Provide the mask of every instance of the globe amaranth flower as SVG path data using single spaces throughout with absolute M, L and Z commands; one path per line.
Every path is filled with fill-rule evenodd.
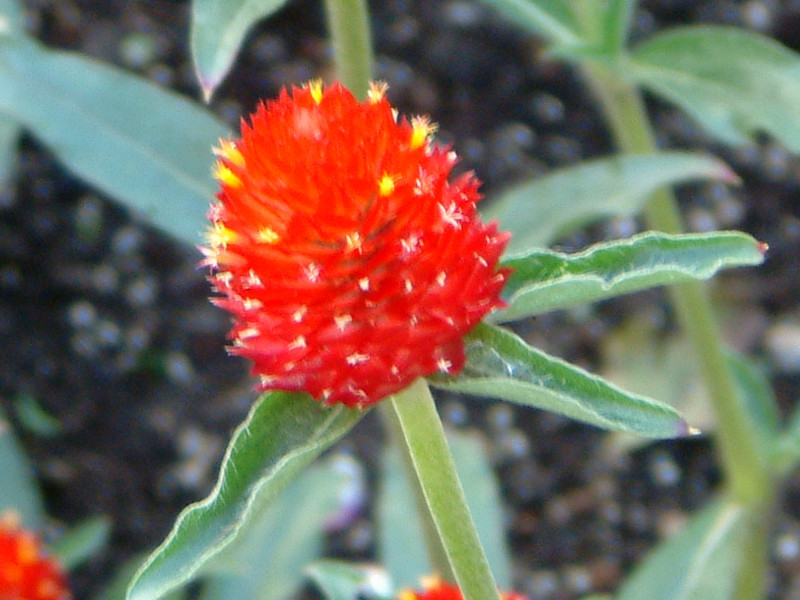
M 385 97 L 386 84 L 372 84 L 367 101 L 360 102 L 339 83 L 325 87 L 317 81 L 281 92 L 277 100 L 262 103 L 242 128 L 241 140 L 220 142 L 216 174 L 221 188 L 209 214 L 211 224 L 204 250 L 217 296 L 214 301 L 235 315 L 231 352 L 251 359 L 262 390 L 306 391 L 320 401 L 363 407 L 406 387 L 416 378 L 438 372 L 457 373 L 465 363 L 462 337 L 490 311 L 502 305 L 499 295 L 508 273 L 496 266 L 509 238 L 493 224 L 483 225 L 476 211 L 479 183 L 471 173 L 449 180 L 457 155 L 432 143 L 433 126 L 426 118 L 400 119 Z
M 427 577 L 422 579 L 422 584 L 424 588 L 422 591 L 406 590 L 401 591 L 396 600 L 463 600 L 462 594 L 458 587 L 453 584 L 447 583 L 440 578 L 435 577 Z M 527 600 L 526 596 L 514 592 L 501 593 L 502 600 Z
M 21 528 L 18 515 L 13 512 L 6 512 L 0 515 L 0 600 L 70 600 L 71 596 L 64 571 L 55 559 L 46 555 L 37 536 L 31 532 Z

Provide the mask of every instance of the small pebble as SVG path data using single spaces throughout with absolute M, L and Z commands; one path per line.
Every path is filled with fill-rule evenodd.
M 142 276 L 135 279 L 124 287 L 123 294 L 127 301 L 134 307 L 140 308 L 152 305 L 155 301 L 158 294 L 159 288 L 157 280 L 151 276 Z
M 79 329 L 87 329 L 93 325 L 97 318 L 97 311 L 94 305 L 87 300 L 79 300 L 74 302 L 68 307 L 67 314 L 67 320 L 72 327 Z
M 119 47 L 120 58 L 125 65 L 133 69 L 142 69 L 153 61 L 156 56 L 157 45 L 153 36 L 145 33 L 138 32 L 134 32 L 126 35 L 120 40 Z
M 466 426 L 469 421 L 469 414 L 463 403 L 459 401 L 451 400 L 443 404 L 441 411 L 443 420 L 447 423 L 455 427 L 460 428 Z
M 547 600 L 556 596 L 560 589 L 560 586 L 557 574 L 549 570 L 538 570 L 523 578 L 523 590 L 530 598 L 538 600 Z
M 183 385 L 187 385 L 191 383 L 195 376 L 195 370 L 188 356 L 182 352 L 176 351 L 171 351 L 166 356 L 164 360 L 164 365 L 166 376 L 174 383 Z
M 500 432 L 505 431 L 512 427 L 514 423 L 514 411 L 510 404 L 503 402 L 499 402 L 492 405 L 486 412 L 486 420 L 490 429 L 496 432 Z
M 775 541 L 775 555 L 778 560 L 784 562 L 796 561 L 800 556 L 800 537 L 797 532 L 780 534 Z
M 765 346 L 775 364 L 781 372 L 788 374 L 800 373 L 800 322 L 795 320 L 783 320 L 770 325 L 765 334 Z
M 529 110 L 533 117 L 543 124 L 550 125 L 560 124 L 564 120 L 566 112 L 563 102 L 557 97 L 547 93 L 542 92 L 535 95 L 528 104 Z
M 649 463 L 649 468 L 650 476 L 654 484 L 659 487 L 671 487 L 678 484 L 681 478 L 681 472 L 680 468 L 669 453 L 661 451 L 655 451 L 651 457 Z
M 582 565 L 574 565 L 566 568 L 563 572 L 564 588 L 571 593 L 581 595 L 587 594 L 592 590 L 594 585 L 591 571 L 586 567 Z

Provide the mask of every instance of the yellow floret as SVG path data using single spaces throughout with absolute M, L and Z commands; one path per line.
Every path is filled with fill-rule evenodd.
M 410 143 L 411 148 L 415 149 L 424 145 L 427 141 L 430 135 L 436 131 L 436 125 L 431 123 L 427 117 L 423 116 L 412 117 L 411 123 L 412 127 L 412 133 Z
M 242 183 L 238 176 L 231 171 L 231 169 L 221 162 L 219 160 L 214 167 L 214 177 L 222 184 L 229 187 L 239 187 Z
M 395 187 L 395 178 L 388 174 L 384 173 L 378 183 L 380 196 L 384 197 L 390 195 L 394 191 Z
M 374 81 L 369 84 L 368 96 L 368 100 L 373 104 L 377 103 L 383 99 L 388 89 L 388 83 L 384 81 Z
M 323 85 L 321 79 L 315 79 L 308 82 L 308 87 L 313 100 L 317 105 L 321 102 L 323 95 Z
M 245 163 L 244 158 L 235 143 L 229 140 L 220 140 L 219 146 L 214 149 L 214 154 L 218 157 L 225 160 L 238 167 L 243 167 Z
M 270 244 L 275 244 L 280 240 L 280 236 L 274 230 L 270 228 L 265 226 L 260 229 L 258 233 L 258 241 L 263 243 Z

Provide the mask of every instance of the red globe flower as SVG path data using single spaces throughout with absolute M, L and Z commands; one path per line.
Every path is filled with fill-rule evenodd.
M 399 593 L 397 600 L 463 600 L 462 594 L 458 587 L 452 584 L 445 582 L 438 577 L 431 577 L 422 579 L 424 591 L 405 590 Z M 502 600 L 527 600 L 526 597 L 515 592 L 501 593 Z
M 219 296 L 213 301 L 235 314 L 231 352 L 251 359 L 262 390 L 306 391 L 322 402 L 364 407 L 406 387 L 417 378 L 438 372 L 457 373 L 465 363 L 462 337 L 492 310 L 503 305 L 499 295 L 508 273 L 496 266 L 509 237 L 492 224 L 484 225 L 476 212 L 479 182 L 469 173 L 448 181 L 457 158 L 453 152 L 430 144 L 434 128 L 426 118 L 400 119 L 385 97 L 386 84 L 372 84 L 368 100 L 360 102 L 339 83 L 325 88 L 317 81 L 305 86 L 282 91 L 277 100 L 264 102 L 242 127 L 242 139 L 221 142 L 215 174 L 222 187 L 211 210 L 205 263 L 211 267 L 211 280 Z
M 7 512 L 0 515 L 0 600 L 70 600 L 72 596 L 67 585 L 65 574 L 58 562 L 54 559 L 45 555 L 38 538 L 32 533 L 21 528 L 18 516 L 12 512 Z

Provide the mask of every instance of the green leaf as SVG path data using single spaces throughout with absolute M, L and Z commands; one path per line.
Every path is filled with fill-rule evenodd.
M 26 528 L 37 530 L 41 529 L 44 519 L 44 510 L 41 497 L 28 461 L 14 435 L 10 424 L 6 419 L 5 414 L 0 409 L 0 483 L 0 514 L 7 510 L 12 510 L 18 512 Z
M 747 510 L 741 506 L 722 500 L 717 500 L 692 517 L 686 527 L 678 534 L 658 547 L 645 561 L 641 563 L 615 596 L 615 600 L 724 600 L 731 599 L 735 581 L 744 545 L 748 539 L 749 520 Z
M 512 254 L 551 244 L 555 239 L 573 229 L 604 217 L 615 215 L 631 215 L 640 212 L 652 192 L 662 186 L 706 178 L 736 181 L 735 176 L 725 164 L 710 156 L 684 152 L 663 152 L 649 155 L 632 155 L 586 161 L 579 165 L 558 170 L 550 174 L 510 188 L 483 208 L 483 214 L 488 220 L 495 219 L 499 221 L 502 229 L 513 233 L 507 251 Z
M 13 36 L 24 33 L 24 14 L 22 6 L 20 2 L 16 0 L 0 0 L 0 42 L 4 36 Z
M 400 588 L 416 586 L 420 578 L 433 570 L 425 543 L 423 530 L 419 517 L 415 512 L 416 505 L 413 491 L 408 481 L 408 477 L 396 445 L 392 444 L 386 447 L 382 456 L 380 484 L 376 504 L 377 534 L 377 551 L 379 563 L 385 566 L 395 587 Z
M 512 268 L 513 272 L 503 291 L 509 307 L 490 316 L 493 322 L 510 321 L 654 287 L 679 283 L 684 281 L 710 278 L 721 269 L 736 266 L 760 264 L 763 260 L 763 246 L 746 234 L 734 232 L 671 235 L 654 232 L 649 232 L 626 239 L 596 244 L 579 253 L 567 254 L 549 250 L 535 250 L 523 256 L 514 256 L 503 261 L 502 266 Z
M 327 600 L 357 600 L 361 598 L 372 600 L 388 599 L 393 597 L 388 575 L 384 569 L 373 565 L 363 565 L 328 559 L 322 559 L 315 562 L 306 567 L 305 572 L 324 594 Z
M 780 140 L 795 152 L 800 152 L 800 56 L 772 39 L 738 28 L 715 26 L 694 26 L 675 29 L 651 37 L 633 51 L 630 62 L 623 64 L 624 74 L 650 90 L 681 107 L 723 141 L 734 144 L 743 143 L 757 131 L 765 131 Z
M 481 324 L 466 339 L 466 366 L 458 377 L 435 375 L 429 381 L 436 387 L 475 395 L 492 397 L 547 410 L 609 430 L 624 431 L 655 438 L 671 438 L 687 435 L 690 431 L 686 423 L 673 408 L 646 397 L 626 392 L 604 380 L 562 360 L 548 355 L 528 345 L 519 337 L 504 329 Z
M 543 35 L 552 42 L 564 44 L 580 43 L 579 27 L 575 20 L 568 3 L 563 0 L 483 0 L 485 4 L 495 9 L 508 18 L 515 24 L 532 32 Z
M 504 513 L 498 481 L 489 461 L 486 441 L 479 433 L 453 430 L 448 429 L 446 436 L 467 501 L 473 519 L 497 585 L 502 589 L 509 589 L 512 583 L 510 554 L 508 549 L 506 528 L 503 518 Z
M 231 67 L 246 35 L 255 23 L 279 10 L 288 0 L 194 0 L 192 4 L 191 49 L 198 78 L 207 101 L 227 74 Z
M 280 494 L 271 506 L 253 519 L 244 532 L 202 571 L 210 574 L 200 597 L 205 600 L 281 600 L 291 597 L 303 581 L 303 568 L 319 557 L 324 547 L 324 526 L 337 508 L 342 508 L 341 502 L 350 487 L 364 485 L 354 459 L 344 455 L 334 455 L 323 462 L 309 467 Z
M 109 518 L 100 516 L 88 519 L 71 528 L 63 534 L 51 548 L 52 553 L 57 557 L 66 570 L 71 570 L 97 554 L 107 544 L 111 531 L 111 522 Z
M 395 416 L 397 438 L 407 452 L 409 464 L 419 484 L 420 500 L 418 510 L 422 511 L 420 504 L 426 507 L 442 556 L 431 558 L 438 573 L 447 573 L 446 577 L 457 584 L 465 600 L 500 600 L 500 595 L 480 540 L 462 488 L 440 419 L 427 383 L 419 378 L 411 386 L 390 398 L 390 406 Z
M 117 69 L 72 53 L 51 51 L 26 37 L 0 44 L 0 110 L 22 124 L 54 152 L 67 168 L 108 194 L 143 213 L 164 230 L 193 245 L 199 241 L 199 233 L 206 228 L 205 214 L 215 191 L 211 174 L 212 158 L 211 147 L 228 131 L 219 121 L 203 108 L 178 95 Z
M 673 407 L 694 427 L 704 434 L 714 433 L 716 421 L 705 387 L 702 382 L 693 349 L 689 340 L 679 332 L 664 333 L 645 307 L 628 317 L 619 325 L 602 338 L 599 350 L 602 364 L 599 370 L 601 376 L 624 389 L 635 393 L 651 395 Z M 626 433 L 616 433 L 605 437 L 604 446 L 613 457 L 639 448 L 655 441 Z
M 15 414 L 22 428 L 27 431 L 41 437 L 53 437 L 61 433 L 62 429 L 60 421 L 45 411 L 33 396 L 26 394 L 22 394 L 14 398 L 13 403 Z
M 766 451 L 774 446 L 778 438 L 781 418 L 775 395 L 772 387 L 766 377 L 752 360 L 746 357 L 729 351 L 726 355 L 726 360 L 734 378 L 734 383 L 738 392 L 738 396 L 745 405 L 745 409 L 750 418 L 750 423 L 760 437 L 759 447 Z
M 7 117 L 6 115 L 0 114 L 0 186 L 3 186 L 13 171 L 15 166 L 17 152 L 17 148 L 21 131 L 20 125 L 12 119 Z
M 377 500 L 379 559 L 391 575 L 395 588 L 417 587 L 421 577 L 431 572 L 421 526 L 417 517 L 409 514 L 413 501 L 413 494 L 396 447 L 390 445 L 383 455 L 380 490 Z M 511 569 L 498 482 L 489 462 L 485 441 L 479 432 L 466 432 L 445 429 L 447 439 L 464 493 L 480 539 L 498 586 L 505 590 L 511 586 Z
M 205 500 L 189 506 L 180 514 L 169 536 L 150 557 L 137 574 L 128 592 L 128 600 L 153 600 L 190 581 L 213 559 L 245 533 L 262 511 L 266 510 L 292 479 L 316 457 L 352 428 L 365 413 L 340 406 L 327 408 L 304 394 L 278 392 L 265 395 L 255 403 L 244 423 L 237 429 L 223 459 L 220 476 L 215 488 Z
M 110 581 L 103 586 L 99 593 L 93 596 L 93 600 L 125 600 L 127 587 L 146 557 L 142 555 L 138 555 L 133 558 L 128 560 L 120 567 L 116 568 Z M 185 600 L 187 594 L 185 589 L 179 589 L 165 596 L 163 600 Z
M 623 51 L 627 40 L 631 22 L 636 6 L 636 0 L 610 0 L 607 4 L 605 11 L 605 16 L 603 34 L 603 44 L 608 52 L 617 55 Z

